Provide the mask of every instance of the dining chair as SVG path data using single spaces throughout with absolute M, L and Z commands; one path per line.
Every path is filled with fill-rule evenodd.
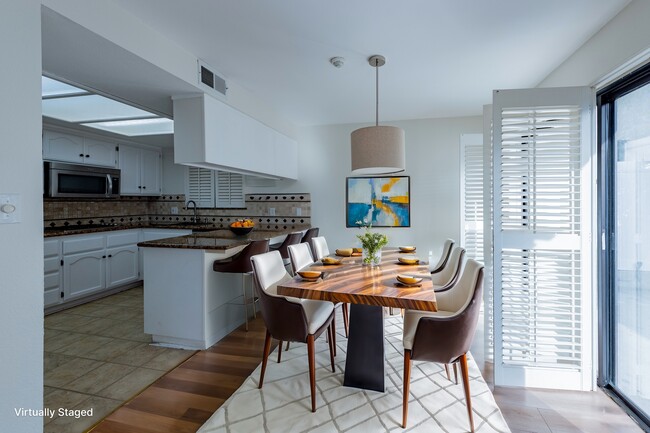
M 451 239 L 446 239 L 444 243 L 441 255 L 437 263 L 431 267 L 429 269 L 432 274 L 440 272 L 445 266 L 451 254 L 453 248 L 455 244 L 455 241 Z
M 312 412 L 316 412 L 315 361 L 315 340 L 325 331 L 332 333 L 331 323 L 334 315 L 333 303 L 320 301 L 281 296 L 277 294 L 277 284 L 291 279 L 284 266 L 282 258 L 277 250 L 251 257 L 255 286 L 259 295 L 261 313 L 267 330 L 265 340 L 262 365 L 258 388 L 262 389 L 271 343 L 271 338 L 275 338 L 281 341 L 289 341 L 307 343 L 311 398 L 311 406 Z M 332 337 L 329 341 L 330 360 L 332 372 L 335 372 Z
M 317 261 L 330 254 L 328 246 L 325 237 L 320 236 L 312 238 L 312 250 L 314 258 Z
M 238 253 L 231 257 L 223 260 L 217 260 L 213 262 L 213 269 L 215 272 L 228 273 L 237 273 L 242 274 L 242 284 L 243 306 L 245 321 L 245 328 L 248 332 L 248 306 L 252 304 L 253 308 L 253 316 L 256 317 L 256 308 L 255 304 L 256 300 L 254 290 L 251 288 L 251 301 L 248 300 L 246 292 L 246 276 L 250 276 L 253 270 L 250 259 L 254 255 L 269 252 L 269 240 L 259 240 L 253 241 Z
M 292 232 L 294 233 L 289 233 L 281 243 L 270 245 L 270 250 L 276 250 L 280 253 L 283 260 L 284 265 L 287 266 L 290 264 L 290 259 L 288 251 L 288 246 L 298 244 L 302 238 L 302 232 Z
M 411 361 L 416 360 L 447 364 L 457 362 L 460 366 L 471 433 L 475 432 L 472 411 L 467 356 L 477 325 L 480 309 L 484 270 L 483 264 L 469 258 L 463 272 L 455 287 L 437 297 L 438 312 L 407 310 L 404 317 L 403 339 L 404 355 L 403 400 L 403 418 L 402 427 L 406 428 L 407 423 L 411 365 Z
M 436 293 L 448 290 L 455 285 L 460 275 L 465 254 L 465 249 L 461 247 L 454 247 L 442 270 L 438 272 L 431 274 L 431 279 Z

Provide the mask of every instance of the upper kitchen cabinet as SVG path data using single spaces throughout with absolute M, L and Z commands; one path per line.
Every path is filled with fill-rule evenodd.
M 207 95 L 174 98 L 174 155 L 176 163 L 216 170 L 228 171 L 269 178 L 297 179 L 297 143 L 290 138 L 220 101 Z
M 124 145 L 119 145 L 119 162 L 118 167 L 121 171 L 121 195 L 134 195 L 157 196 L 162 195 L 162 175 L 161 152 L 157 150 L 136 147 Z
M 60 161 L 99 166 L 116 167 L 117 160 L 116 155 L 116 147 L 115 143 L 54 131 L 45 130 L 43 134 L 43 156 L 44 160 Z

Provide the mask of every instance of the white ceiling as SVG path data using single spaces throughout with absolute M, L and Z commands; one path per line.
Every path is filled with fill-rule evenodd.
M 388 63 L 380 69 L 380 121 L 481 114 L 482 105 L 490 102 L 492 89 L 534 87 L 623 8 L 630 0 L 409 0 L 405 1 L 373 0 L 250 0 L 228 1 L 200 0 L 112 0 L 176 42 L 297 124 L 323 124 L 374 121 L 374 70 L 366 62 L 371 54 L 383 54 Z M 346 57 L 345 66 L 338 70 L 328 63 L 332 56 Z

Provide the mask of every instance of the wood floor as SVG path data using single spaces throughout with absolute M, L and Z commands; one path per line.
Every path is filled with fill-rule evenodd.
M 264 343 L 265 329 L 262 321 L 259 317 L 255 320 L 249 323 L 249 332 L 244 331 L 243 327 L 235 331 L 208 350 L 199 352 L 111 414 L 91 430 L 94 433 L 194 433 L 230 395 L 235 392 L 261 361 L 262 350 Z
M 209 349 L 196 354 L 117 410 L 92 429 L 92 433 L 194 433 L 212 414 L 244 381 L 261 361 L 265 329 L 262 321 L 259 317 L 250 324 L 250 332 L 238 329 Z M 513 433 L 603 433 L 607 432 L 626 433 L 639 433 L 643 432 L 615 403 L 601 392 L 575 392 L 527 389 L 496 388 L 493 394 Z

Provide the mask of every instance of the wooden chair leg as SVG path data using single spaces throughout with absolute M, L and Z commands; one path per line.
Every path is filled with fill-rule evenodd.
M 446 375 L 449 381 L 451 381 L 451 380 L 448 364 L 444 364 L 444 368 L 445 368 Z
M 462 376 L 467 408 L 470 426 L 470 432 L 474 433 L 474 426 L 472 410 L 470 388 L 467 360 L 467 355 L 463 354 L 459 359 Z
M 335 372 L 334 355 L 335 357 L 335 346 L 334 339 L 330 337 L 329 343 L 330 359 L 332 372 Z M 330 326 L 329 328 L 328 326 L 328 332 L 333 333 L 334 329 Z
M 329 337 L 329 340 L 332 341 L 333 345 L 333 355 L 336 356 L 336 349 L 337 351 L 336 344 L 336 326 L 335 322 L 336 318 L 336 312 L 334 312 L 333 317 L 330 328 L 331 332 L 328 333 Z
M 349 336 L 349 312 L 348 305 L 347 303 L 343 303 L 342 309 L 344 325 L 344 329 L 346 338 L 350 337 Z
M 314 335 L 310 334 L 307 339 L 308 351 L 309 373 L 310 378 L 311 400 L 312 412 L 316 412 L 316 406 L 315 383 L 315 356 L 314 339 Z
M 281 357 L 283 345 L 283 341 L 281 340 L 279 340 L 278 349 L 278 356 L 277 363 L 280 363 L 281 361 Z
M 261 389 L 263 385 L 264 377 L 266 368 L 271 345 L 271 334 L 267 329 L 266 333 L 264 349 L 263 354 L 263 360 L 262 367 L 260 375 L 260 379 L 258 388 Z
M 408 412 L 409 392 L 410 386 L 411 364 L 411 350 L 404 350 L 404 364 L 403 387 L 403 416 L 402 427 L 406 429 Z
M 457 363 L 454 363 L 453 366 L 455 379 L 455 383 L 458 384 L 458 376 Z

